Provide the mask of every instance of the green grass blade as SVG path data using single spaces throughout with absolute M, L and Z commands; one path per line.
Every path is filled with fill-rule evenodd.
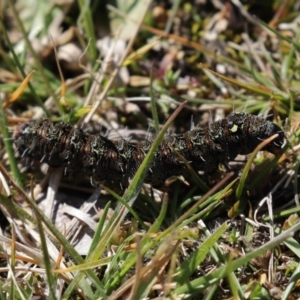
M 65 114 L 64 113 L 64 112 L 61 105 L 56 96 L 54 91 L 51 86 L 50 82 L 44 71 L 44 68 L 41 62 L 30 41 L 23 24 L 18 13 L 16 9 L 15 4 L 12 0 L 8 0 L 9 4 L 16 22 L 17 22 L 20 31 L 30 52 L 30 53 L 34 59 L 40 75 L 43 79 L 43 81 L 46 86 L 46 90 L 48 94 L 52 96 L 61 115 Z
M 77 264 L 81 264 L 85 262 L 84 260 L 77 252 L 63 235 L 56 227 L 45 215 L 38 206 L 36 202 L 28 198 L 27 197 L 25 193 L 17 186 L 15 184 L 15 186 L 20 193 L 23 197 L 23 198 L 30 206 L 34 211 L 38 218 L 47 226 L 50 231 L 64 247 L 65 249 L 70 255 Z M 91 270 L 86 270 L 85 273 L 98 291 L 102 293 L 101 294 L 104 298 L 105 294 L 103 288 L 98 278 L 95 273 Z M 0 197 L 1 201 L 5 200 L 3 196 L 1 194 Z M 71 284 L 76 283 L 75 280 Z M 92 295 L 91 293 L 90 296 Z
M 257 19 L 257 21 L 277 36 L 281 39 L 285 41 L 294 46 L 297 51 L 300 52 L 300 45 L 298 43 L 291 39 L 283 35 L 278 31 L 273 28 L 266 23 L 260 19 Z
M 48 248 L 45 235 L 44 233 L 44 229 L 40 220 L 38 216 L 37 219 L 36 217 L 38 227 L 41 244 L 41 248 L 43 255 L 44 262 L 47 278 L 49 290 L 49 299 L 51 299 L 55 300 L 56 298 L 55 294 L 56 282 L 56 277 L 52 272 L 52 267 L 48 250 Z
M 245 184 L 246 179 L 250 170 L 252 164 L 258 152 L 260 151 L 267 145 L 275 139 L 278 137 L 275 135 L 265 140 L 257 146 L 253 152 L 251 154 L 247 162 L 242 174 L 238 187 L 236 191 L 236 198 L 239 200 L 241 198 Z
M 297 268 L 296 268 L 291 277 L 287 286 L 286 286 L 284 291 L 281 297 L 282 300 L 288 300 L 292 294 L 292 292 L 300 278 L 300 264 L 298 264 Z
M 128 209 L 128 210 L 133 216 L 140 224 L 144 229 L 146 229 L 148 228 L 140 217 L 134 210 L 127 202 L 123 200 L 124 199 L 115 193 L 115 192 L 108 188 L 105 188 L 105 190 L 109 192 L 113 197 Z
M 198 249 L 194 252 L 177 268 L 176 273 L 180 273 L 175 277 L 175 280 L 179 286 L 185 283 L 187 279 L 188 278 L 194 273 L 200 264 L 205 258 L 206 257 L 210 250 L 228 228 L 228 225 L 225 223 L 219 227 L 211 236 L 204 241 Z
M 228 275 L 228 273 L 236 270 L 246 264 L 252 259 L 260 256 L 267 252 L 267 251 L 276 247 L 281 243 L 293 235 L 296 231 L 300 230 L 300 222 L 288 230 L 266 243 L 262 246 L 248 253 L 244 256 L 237 259 L 225 265 L 205 276 L 196 279 L 190 282 L 175 289 L 174 294 L 179 295 L 184 295 L 195 296 L 202 292 L 209 286 L 217 282 L 223 278 Z
M 11 53 L 12 53 L 14 63 L 16 64 L 21 74 L 24 79 L 26 78 L 26 74 L 18 57 L 15 52 L 10 40 L 3 22 L 2 18 L 0 16 L 0 23 L 2 31 Z M 50 114 L 46 108 L 44 104 L 38 96 L 34 88 L 30 82 L 29 82 L 28 86 L 34 99 L 35 99 L 38 105 L 42 108 L 44 112 L 47 117 L 50 117 Z
M 154 126 L 156 134 L 159 132 L 159 121 L 158 116 L 156 103 L 153 85 L 153 71 L 152 69 L 150 76 L 150 92 L 151 106 L 152 116 L 154 124 Z
M 22 185 L 21 175 L 16 161 L 12 143 L 11 137 L 9 133 L 8 128 L 6 121 L 5 113 L 3 107 L 3 103 L 4 102 L 0 101 L 0 127 L 2 132 L 3 138 L 3 142 L 5 147 L 6 153 L 7 151 L 10 166 L 12 173 L 13 178 L 18 185 Z
M 97 228 L 93 237 L 93 239 L 88 252 L 87 257 L 89 257 L 92 252 L 95 248 L 98 243 L 99 240 L 102 233 L 104 229 L 104 226 L 105 222 L 110 206 L 111 202 L 108 202 L 103 210 L 103 212 L 100 220 L 98 224 Z
M 96 44 L 95 29 L 93 25 L 93 20 L 92 13 L 89 6 L 90 2 L 82 0 L 78 0 L 78 5 L 80 9 L 80 15 L 78 19 L 78 27 L 84 29 L 86 35 L 90 41 L 86 47 L 87 47 L 87 53 L 91 64 L 94 65 L 97 55 Z M 82 25 L 80 24 L 82 21 Z

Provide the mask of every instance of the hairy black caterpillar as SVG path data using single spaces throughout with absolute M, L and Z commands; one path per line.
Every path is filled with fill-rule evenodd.
M 120 182 L 125 188 L 133 177 L 151 146 L 151 141 L 147 140 L 135 143 L 124 140 L 112 141 L 100 135 L 92 135 L 79 128 L 74 127 L 64 122 L 54 123 L 48 119 L 32 120 L 29 124 L 22 124 L 15 134 L 14 141 L 21 155 L 33 158 L 45 162 L 52 167 L 64 167 L 70 172 L 79 172 L 91 177 L 93 181 L 107 181 Z M 159 186 L 170 176 L 188 175 L 189 171 L 182 158 L 192 166 L 194 170 L 212 171 L 217 168 L 220 163 L 226 163 L 233 159 L 239 154 L 250 154 L 259 143 L 275 134 L 279 136 L 273 141 L 263 149 L 274 154 L 279 154 L 284 144 L 284 134 L 279 126 L 261 117 L 242 113 L 235 113 L 227 118 L 210 124 L 202 128 L 198 127 L 183 134 L 166 136 L 163 140 L 156 153 L 146 177 L 145 182 L 150 183 L 154 186 Z

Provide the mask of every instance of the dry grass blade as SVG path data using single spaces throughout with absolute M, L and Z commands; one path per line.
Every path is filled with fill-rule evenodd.
M 10 105 L 16 101 L 20 96 L 24 90 L 27 86 L 29 82 L 33 75 L 34 75 L 35 71 L 31 71 L 26 77 L 18 88 L 12 95 L 4 104 L 3 102 L 3 109 L 5 109 Z
M 170 235 L 168 239 L 166 239 L 157 251 L 155 255 L 152 259 L 145 267 L 137 266 L 138 269 L 136 275 L 133 276 L 128 280 L 116 291 L 107 299 L 114 300 L 119 299 L 119 297 L 129 297 L 129 299 L 141 299 L 146 297 L 155 283 L 164 272 L 167 265 L 170 261 L 174 253 L 177 249 L 180 241 L 176 241 L 176 236 Z M 128 296 L 129 290 L 131 290 L 130 296 Z
M 98 108 L 101 102 L 104 98 L 111 87 L 112 84 L 119 71 L 120 68 L 123 64 L 131 49 L 137 35 L 140 29 L 140 27 L 144 19 L 149 7 L 151 0 L 147 0 L 145 4 L 145 8 L 143 13 L 140 17 L 139 23 L 137 25 L 135 29 L 135 31 L 132 35 L 130 42 L 129 42 L 125 51 L 123 55 L 120 59 L 109 79 L 109 80 L 101 94 L 98 101 L 94 103 L 93 108 L 89 113 L 84 119 L 84 123 L 85 123 L 89 122 L 94 114 Z

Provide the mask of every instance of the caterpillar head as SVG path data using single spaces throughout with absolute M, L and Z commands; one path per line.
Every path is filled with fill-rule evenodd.
M 283 148 L 286 144 L 286 140 L 285 135 L 282 129 L 277 125 L 271 122 L 270 121 L 270 125 L 268 137 L 270 137 L 276 134 L 279 136 L 265 147 L 264 146 L 264 150 L 274 154 L 275 155 L 276 155 L 281 153 Z

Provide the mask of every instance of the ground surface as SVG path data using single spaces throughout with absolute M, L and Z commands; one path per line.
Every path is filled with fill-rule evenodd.
M 1 177 L 0 202 L 2 214 L 0 238 L 1 272 L 1 298 L 22 299 L 38 298 L 69 299 L 294 299 L 299 298 L 299 204 L 298 189 L 300 30 L 300 1 L 108 1 L 104 2 L 92 1 L 89 7 L 84 1 L 53 3 L 30 1 L 9 1 L 1 5 L 1 111 Z M 179 146 L 171 143 L 171 137 L 185 133 L 193 128 L 202 128 L 197 140 L 203 149 L 219 148 L 219 152 L 207 151 L 198 156 L 178 156 Z M 69 124 L 52 127 L 48 123 L 39 131 L 27 126 L 30 120 L 40 120 L 45 118 L 55 123 L 63 121 Z M 237 126 L 225 120 L 221 131 L 216 123 L 242 111 L 246 116 Z M 198 158 L 204 169 L 196 170 L 186 167 L 194 164 Z M 146 151 L 128 149 L 147 141 Z M 107 142 L 108 148 L 93 146 L 91 135 L 95 136 L 94 143 Z M 229 142 L 237 131 L 244 142 Z M 245 147 L 251 154 L 223 159 L 242 153 Z M 90 167 L 102 158 L 102 168 Z M 68 149 L 67 133 L 74 137 Z M 133 154 L 148 154 L 144 160 Z M 153 163 L 162 162 L 162 167 L 156 168 Z M 258 151 L 270 146 L 273 151 Z M 272 142 L 272 133 L 280 134 Z M 268 132 L 273 123 L 276 130 Z M 174 159 L 169 161 L 170 153 L 174 153 Z M 251 141 L 250 132 L 257 138 Z M 157 184 L 159 173 L 163 179 Z

